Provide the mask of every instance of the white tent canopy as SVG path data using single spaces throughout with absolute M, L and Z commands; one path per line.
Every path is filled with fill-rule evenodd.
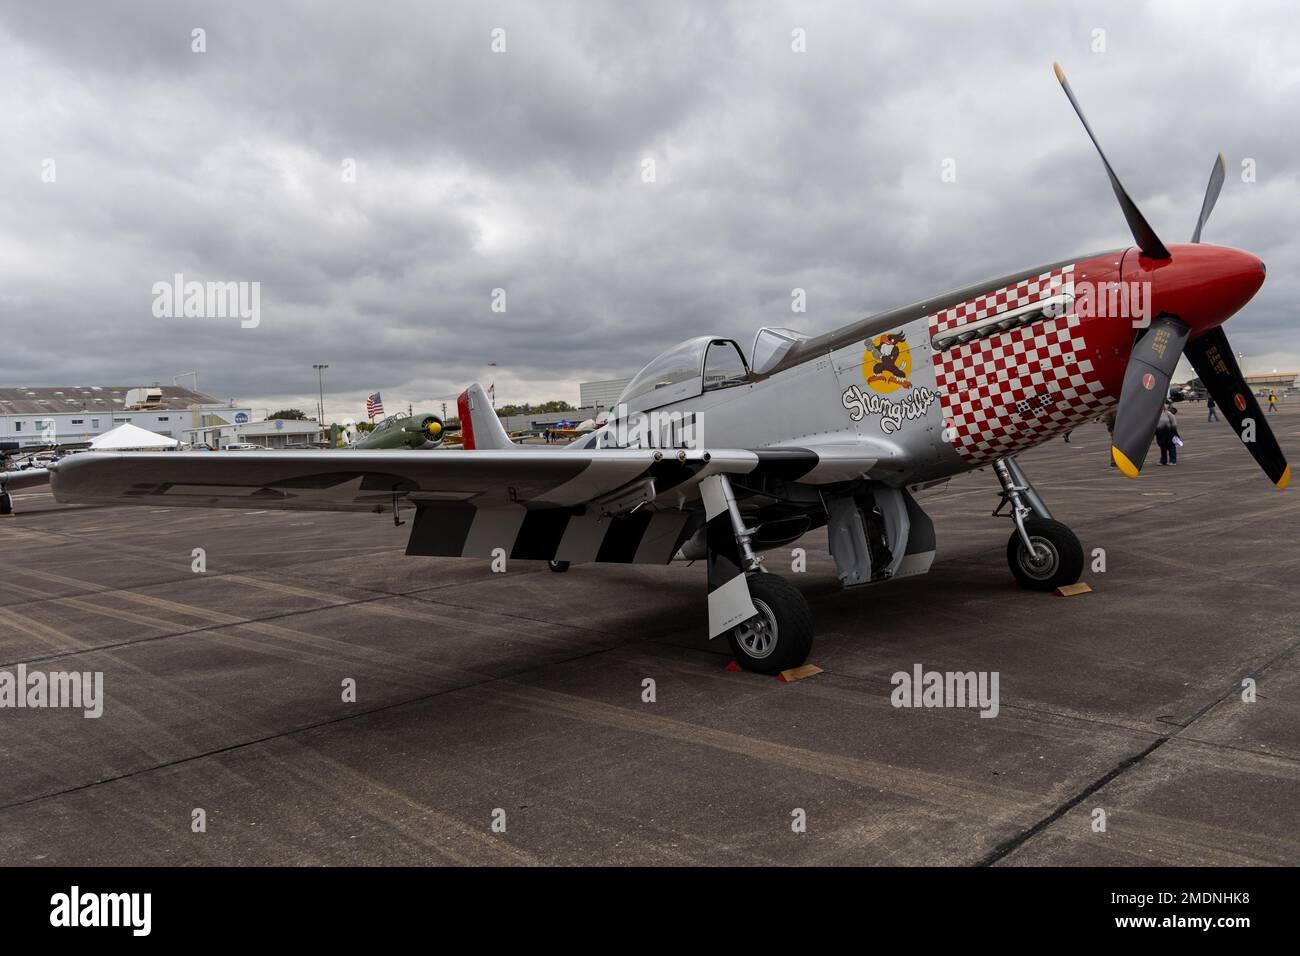
M 92 439 L 89 446 L 94 450 L 106 451 L 123 450 L 163 450 L 175 448 L 179 443 L 176 439 L 158 434 L 129 423 L 125 423 Z

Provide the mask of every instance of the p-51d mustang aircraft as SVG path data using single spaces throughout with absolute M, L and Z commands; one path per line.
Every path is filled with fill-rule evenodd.
M 814 637 L 810 609 L 796 587 L 761 568 L 758 554 L 825 525 L 839 578 L 849 587 L 927 572 L 936 553 L 933 526 L 911 492 L 990 464 L 1015 527 L 1007 546 L 1010 569 L 1027 589 L 1051 590 L 1079 579 L 1084 554 L 1072 531 L 1054 519 L 1015 461 L 1015 454 L 1116 409 L 1112 454 L 1122 473 L 1135 478 L 1142 467 L 1178 357 L 1184 353 L 1251 454 L 1279 489 L 1288 484 L 1290 470 L 1234 359 L 1221 325 L 1251 299 L 1265 278 L 1264 264 L 1252 254 L 1198 241 L 1225 179 L 1222 155 L 1215 163 L 1191 243 L 1165 246 L 1123 189 L 1058 67 L 1057 76 L 1099 153 L 1137 246 L 1058 261 L 929 299 L 812 338 L 786 329 L 760 329 L 748 359 L 734 341 L 710 335 L 691 339 L 665 352 L 635 375 L 606 426 L 567 448 L 514 446 L 477 384 L 458 399 L 464 452 L 352 451 L 224 456 L 178 454 L 80 455 L 52 466 L 54 494 L 62 501 L 395 512 L 403 505 L 416 508 L 407 554 L 548 560 L 557 571 L 580 561 L 666 563 L 674 558 L 706 560 L 710 637 L 725 634 L 742 666 L 771 674 L 804 662 Z M 1148 324 L 1098 307 L 1115 289 L 1144 302 Z

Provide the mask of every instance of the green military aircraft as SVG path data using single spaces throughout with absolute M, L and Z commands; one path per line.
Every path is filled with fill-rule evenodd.
M 378 422 L 372 431 L 360 437 L 348 447 L 355 450 L 406 449 L 414 450 L 436 448 L 448 438 L 448 433 L 455 430 L 447 427 L 439 416 L 431 413 L 423 413 L 407 416 L 394 415 Z

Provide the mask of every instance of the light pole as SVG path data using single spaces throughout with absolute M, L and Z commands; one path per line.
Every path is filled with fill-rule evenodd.
M 318 371 L 319 396 L 318 415 L 318 423 L 323 430 L 324 427 L 323 378 L 323 371 L 330 366 L 327 364 L 313 364 L 313 368 Z

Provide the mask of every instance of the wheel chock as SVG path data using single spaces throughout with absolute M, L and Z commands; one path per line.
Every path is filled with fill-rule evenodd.
M 1067 597 L 1090 592 L 1092 591 L 1091 587 L 1085 583 L 1080 582 L 1059 587 L 1054 592 L 1056 596 Z
M 823 669 L 811 664 L 805 664 L 798 667 L 793 668 L 780 672 L 777 676 L 777 680 L 784 682 L 791 682 L 811 677 L 824 672 Z
M 791 682 L 815 676 L 824 670 L 810 663 L 786 670 L 776 675 L 776 680 L 783 682 Z M 733 660 L 724 667 L 725 672 L 743 673 L 744 669 L 739 663 Z

